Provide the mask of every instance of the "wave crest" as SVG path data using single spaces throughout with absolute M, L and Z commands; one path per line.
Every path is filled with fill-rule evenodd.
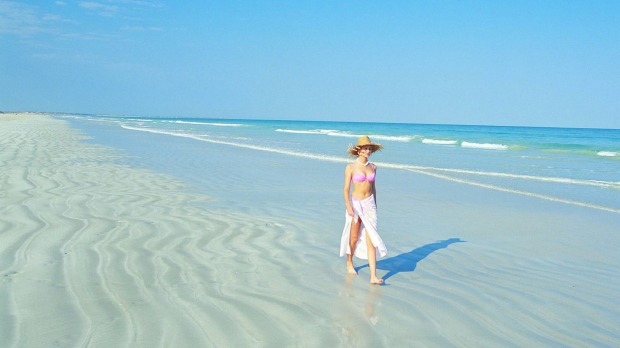
M 455 145 L 459 142 L 456 140 L 446 140 L 432 139 L 426 138 L 422 140 L 422 143 L 426 144 L 441 145 Z
M 465 148 L 483 149 L 492 150 L 507 150 L 508 146 L 503 144 L 483 143 L 465 142 L 465 141 L 461 143 L 461 146 Z

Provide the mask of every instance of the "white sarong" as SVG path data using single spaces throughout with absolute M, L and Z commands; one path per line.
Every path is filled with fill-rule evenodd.
M 345 211 L 346 220 L 341 239 L 340 252 L 341 257 L 351 253 L 349 242 L 350 242 L 350 234 L 352 222 L 356 219 L 361 218 L 360 231 L 359 237 L 354 252 L 354 256 L 361 259 L 368 259 L 366 236 L 366 232 L 376 249 L 377 259 L 383 257 L 387 254 L 387 249 L 377 230 L 377 211 L 374 196 L 374 194 L 362 200 L 351 198 L 352 207 L 354 211 L 354 216 L 352 217 Z

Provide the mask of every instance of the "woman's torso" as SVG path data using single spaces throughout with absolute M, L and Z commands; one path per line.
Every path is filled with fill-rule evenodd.
M 354 163 L 353 162 L 352 167 L 351 180 L 353 187 L 352 197 L 361 200 L 366 198 L 372 195 L 374 191 L 374 187 L 376 174 L 376 166 L 371 163 L 365 166 Z

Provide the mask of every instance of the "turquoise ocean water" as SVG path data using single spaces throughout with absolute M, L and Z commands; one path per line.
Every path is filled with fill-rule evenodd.
M 210 144 L 305 159 L 310 161 L 335 162 L 350 161 L 346 153 L 347 146 L 363 135 L 369 135 L 373 141 L 382 143 L 386 149 L 371 159 L 385 170 L 410 171 L 460 183 L 598 209 L 620 214 L 620 129 L 584 129 L 484 126 L 305 121 L 243 120 L 188 118 L 153 118 L 88 115 L 56 115 L 85 127 L 90 123 L 101 124 L 146 136 L 157 136 L 159 146 L 164 146 L 166 141 L 182 138 L 196 144 L 189 151 L 200 151 L 201 147 L 208 148 Z

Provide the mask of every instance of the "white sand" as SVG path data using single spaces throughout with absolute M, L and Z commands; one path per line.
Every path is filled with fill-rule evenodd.
M 115 164 L 113 152 L 94 145 L 79 143 L 80 137 L 63 122 L 37 115 L 3 116 L 1 120 L 2 176 L 1 244 L 0 333 L 4 346 L 26 347 L 57 346 L 91 346 L 95 347 L 140 346 L 144 347 L 165 346 L 184 347 L 245 345 L 260 342 L 272 346 L 280 342 L 291 342 L 302 331 L 293 327 L 304 324 L 304 309 L 292 311 L 298 314 L 280 318 L 266 315 L 265 311 L 285 311 L 295 309 L 296 304 L 278 300 L 268 295 L 273 281 L 283 281 L 267 274 L 277 274 L 284 269 L 266 264 L 259 270 L 254 259 L 267 257 L 277 259 L 288 246 L 291 232 L 283 230 L 273 219 L 241 218 L 230 212 L 224 216 L 195 207 L 193 203 L 206 198 L 185 193 L 181 184 L 168 177 Z M 285 280 L 294 281 L 300 276 L 291 271 Z
M 421 176 L 415 182 L 418 194 L 406 205 L 391 186 L 388 172 L 382 172 L 381 210 L 382 236 L 387 242 L 390 255 L 379 263 L 379 275 L 388 277 L 386 287 L 367 285 L 367 269 L 362 268 L 358 277 L 345 277 L 344 260 L 337 257 L 341 221 L 312 207 L 308 221 L 242 214 L 233 208 L 226 211 L 208 209 L 209 197 L 189 193 L 182 183 L 170 177 L 121 164 L 116 151 L 87 143 L 63 121 L 36 114 L 0 115 L 0 345 L 4 347 L 81 346 L 97 347 L 310 346 L 434 346 L 575 346 L 620 347 L 620 305 L 620 273 L 616 249 L 620 237 L 610 232 L 620 221 L 617 214 L 496 193 Z

